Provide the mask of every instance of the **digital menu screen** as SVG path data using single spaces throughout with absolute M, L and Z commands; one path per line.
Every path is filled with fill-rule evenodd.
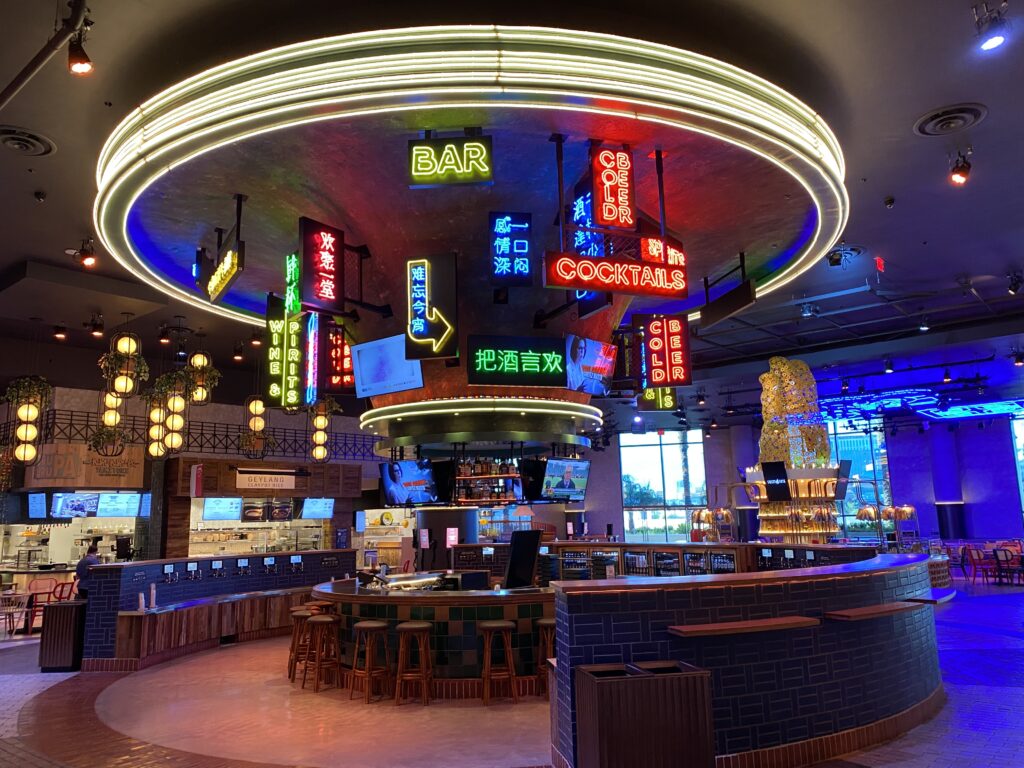
M 307 498 L 303 503 L 301 515 L 303 519 L 329 519 L 333 516 L 334 498 Z
M 134 493 L 104 493 L 99 495 L 97 507 L 97 517 L 137 517 L 140 503 L 140 494 Z
M 139 516 L 147 518 L 151 516 L 151 493 L 145 493 L 141 495 L 140 504 Z
M 240 521 L 242 510 L 242 499 L 235 497 L 227 497 L 225 498 L 206 498 L 203 502 L 203 520 L 222 521 Z
M 72 493 L 54 493 L 51 505 L 51 517 L 58 518 L 96 517 L 99 500 L 99 494 L 88 493 L 84 494 Z
M 32 493 L 28 495 L 28 517 L 31 519 L 46 519 L 46 493 Z
M 357 397 L 369 397 L 423 387 L 422 368 L 420 360 L 405 360 L 405 336 L 400 334 L 351 347 L 356 393 Z

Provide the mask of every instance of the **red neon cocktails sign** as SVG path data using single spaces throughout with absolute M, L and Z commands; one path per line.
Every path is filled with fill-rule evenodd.
M 599 226 L 636 229 L 635 195 L 632 156 L 630 152 L 624 150 L 598 149 L 593 154 L 591 167 L 593 182 L 593 209 L 595 222 Z
M 687 290 L 686 271 L 682 266 L 638 261 L 613 257 L 595 258 L 573 254 L 549 252 L 545 256 L 545 287 L 626 293 L 636 295 L 684 298 Z
M 645 318 L 642 325 L 644 336 L 644 356 L 646 383 L 647 387 L 659 387 L 687 385 L 691 383 L 691 374 L 689 362 L 688 323 L 684 317 L 676 316 Z

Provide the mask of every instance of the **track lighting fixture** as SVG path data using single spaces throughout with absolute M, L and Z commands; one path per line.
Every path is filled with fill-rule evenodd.
M 644 420 L 643 419 L 641 415 L 637 414 L 633 416 L 633 422 L 636 423 L 640 423 Z
M 1015 351 L 1013 355 L 1013 363 L 1015 367 L 1024 367 L 1024 353 L 1019 352 Z
M 79 248 L 69 248 L 64 250 L 65 254 L 71 256 L 77 264 L 86 269 L 91 269 L 98 265 L 92 238 L 87 238 L 82 240 Z
M 922 317 L 919 323 L 919 332 L 925 333 L 930 330 L 930 326 L 928 320 L 926 316 L 922 316 Z
M 699 406 L 704 406 L 706 403 L 706 397 L 703 391 L 697 393 L 697 402 Z
M 979 47 L 981 51 L 986 52 L 991 51 L 1003 45 L 1007 40 L 1010 26 L 1005 17 L 1008 6 L 1008 1 L 1004 0 L 995 4 L 995 8 L 990 8 L 988 2 L 975 3 L 972 8 L 977 33 L 979 40 Z
M 253 330 L 250 340 L 250 344 L 254 347 L 260 347 L 262 344 L 262 338 L 258 331 Z
M 955 162 L 952 165 L 949 174 L 950 182 L 956 186 L 962 186 L 966 184 L 969 178 L 972 165 L 963 153 L 958 152 Z
M 53 335 L 56 340 L 61 341 L 65 341 L 67 338 L 67 329 L 65 325 L 55 325 L 53 329 Z
M 894 372 L 894 368 L 892 360 L 887 358 L 884 362 L 884 371 L 886 374 L 890 374 Z
M 710 422 L 709 427 L 710 429 L 714 429 L 718 428 L 718 424 L 716 419 L 712 418 Z
M 236 362 L 242 362 L 244 358 L 244 346 L 242 342 L 237 342 L 234 348 L 233 359 Z
M 846 394 L 849 390 L 849 380 L 845 378 L 841 382 L 841 393 Z
M 85 324 L 93 338 L 102 338 L 104 334 L 104 322 L 102 314 L 94 314 L 89 322 Z
M 710 439 L 711 437 L 711 431 L 710 427 L 705 427 L 703 435 L 705 439 Z
M 951 383 L 952 379 L 949 368 L 944 370 L 943 379 L 943 383 Z
M 68 68 L 70 73 L 79 76 L 83 76 L 91 74 L 94 69 L 93 63 L 85 51 L 84 47 L 85 31 L 83 29 L 74 36 L 69 43 L 68 50 Z
M 1015 270 L 1007 275 L 1009 281 L 1008 286 L 1008 293 L 1011 295 L 1017 295 L 1024 286 L 1024 275 L 1019 271 Z
M 179 342 L 177 349 L 175 353 L 177 359 L 183 360 L 187 357 L 187 353 L 186 346 L 184 342 Z
M 170 332 L 166 324 L 162 324 L 160 328 L 159 335 L 159 343 L 163 345 L 167 345 L 171 343 Z

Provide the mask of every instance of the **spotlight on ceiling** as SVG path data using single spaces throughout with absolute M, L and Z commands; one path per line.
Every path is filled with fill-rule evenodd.
M 56 340 L 61 341 L 65 341 L 68 337 L 66 325 L 55 325 L 53 329 L 53 335 Z
M 84 30 L 73 37 L 69 43 L 68 50 L 68 68 L 70 73 L 79 76 L 83 76 L 91 74 L 94 69 L 93 63 L 85 51 L 83 43 L 85 38 Z
M 697 395 L 697 404 L 700 406 L 704 406 L 706 403 L 706 397 L 703 391 L 699 391 Z
M 90 322 L 85 324 L 93 338 L 102 338 L 104 334 L 104 322 L 102 314 L 94 314 L 91 319 Z
M 710 427 L 706 427 L 704 430 L 703 435 L 705 439 L 710 439 L 711 437 L 711 431 Z
M 943 383 L 951 383 L 952 379 L 949 369 L 945 369 L 943 376 Z
M 263 344 L 262 338 L 258 331 L 253 330 L 250 340 L 250 344 L 254 347 L 259 347 Z
M 884 371 L 886 374 L 890 374 L 894 372 L 894 368 L 893 363 L 891 359 L 885 359 L 884 364 Z
M 1013 363 L 1015 367 L 1024 367 L 1024 353 L 1016 351 L 1013 354 Z
M 966 184 L 969 178 L 971 168 L 971 164 L 962 152 L 958 152 L 956 160 L 952 165 L 949 174 L 950 182 L 956 186 L 962 186 Z
M 171 340 L 170 336 L 170 332 L 167 325 L 165 324 L 160 326 L 159 336 L 158 339 L 160 344 L 165 345 L 170 344 Z
M 179 342 L 177 349 L 175 354 L 178 359 L 183 360 L 187 357 L 187 351 L 184 342 Z
M 718 424 L 716 419 L 712 418 L 709 424 L 709 429 L 714 429 L 718 428 Z
M 849 389 L 849 380 L 845 378 L 841 380 L 841 392 L 844 394 L 848 393 Z
M 805 303 L 801 305 L 801 318 L 807 319 L 815 316 L 816 312 L 816 308 L 813 304 L 809 303 Z
M 638 414 L 633 416 L 633 421 L 634 423 L 638 423 L 642 422 L 642 418 L 643 417 Z
M 1010 26 L 1005 17 L 1008 6 L 1008 2 L 1004 0 L 991 9 L 988 2 L 975 3 L 972 8 L 981 51 L 988 52 L 1000 47 L 1005 43 L 1008 37 Z
M 80 248 L 71 248 L 65 249 L 65 253 L 73 258 L 75 262 L 84 268 L 91 269 L 95 267 L 98 263 L 94 248 L 92 238 L 82 239 Z
M 236 362 L 242 362 L 244 358 L 243 352 L 244 346 L 242 342 L 237 342 L 234 348 L 233 359 Z
M 1019 293 L 1022 287 L 1024 287 L 1024 275 L 1019 271 L 1016 270 L 1007 275 L 1009 283 L 1008 284 L 1008 293 L 1011 295 L 1015 295 Z
M 923 333 L 930 331 L 930 326 L 928 320 L 926 316 L 922 316 L 922 317 L 919 323 L 919 331 Z

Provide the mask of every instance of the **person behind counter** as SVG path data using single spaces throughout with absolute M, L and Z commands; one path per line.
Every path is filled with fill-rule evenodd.
M 98 545 L 94 543 L 88 547 L 86 554 L 78 563 L 76 567 L 76 577 L 78 580 L 78 588 L 77 586 L 78 599 L 85 600 L 88 598 L 88 594 L 91 584 L 91 577 L 88 570 L 93 566 L 101 564 L 98 555 Z

